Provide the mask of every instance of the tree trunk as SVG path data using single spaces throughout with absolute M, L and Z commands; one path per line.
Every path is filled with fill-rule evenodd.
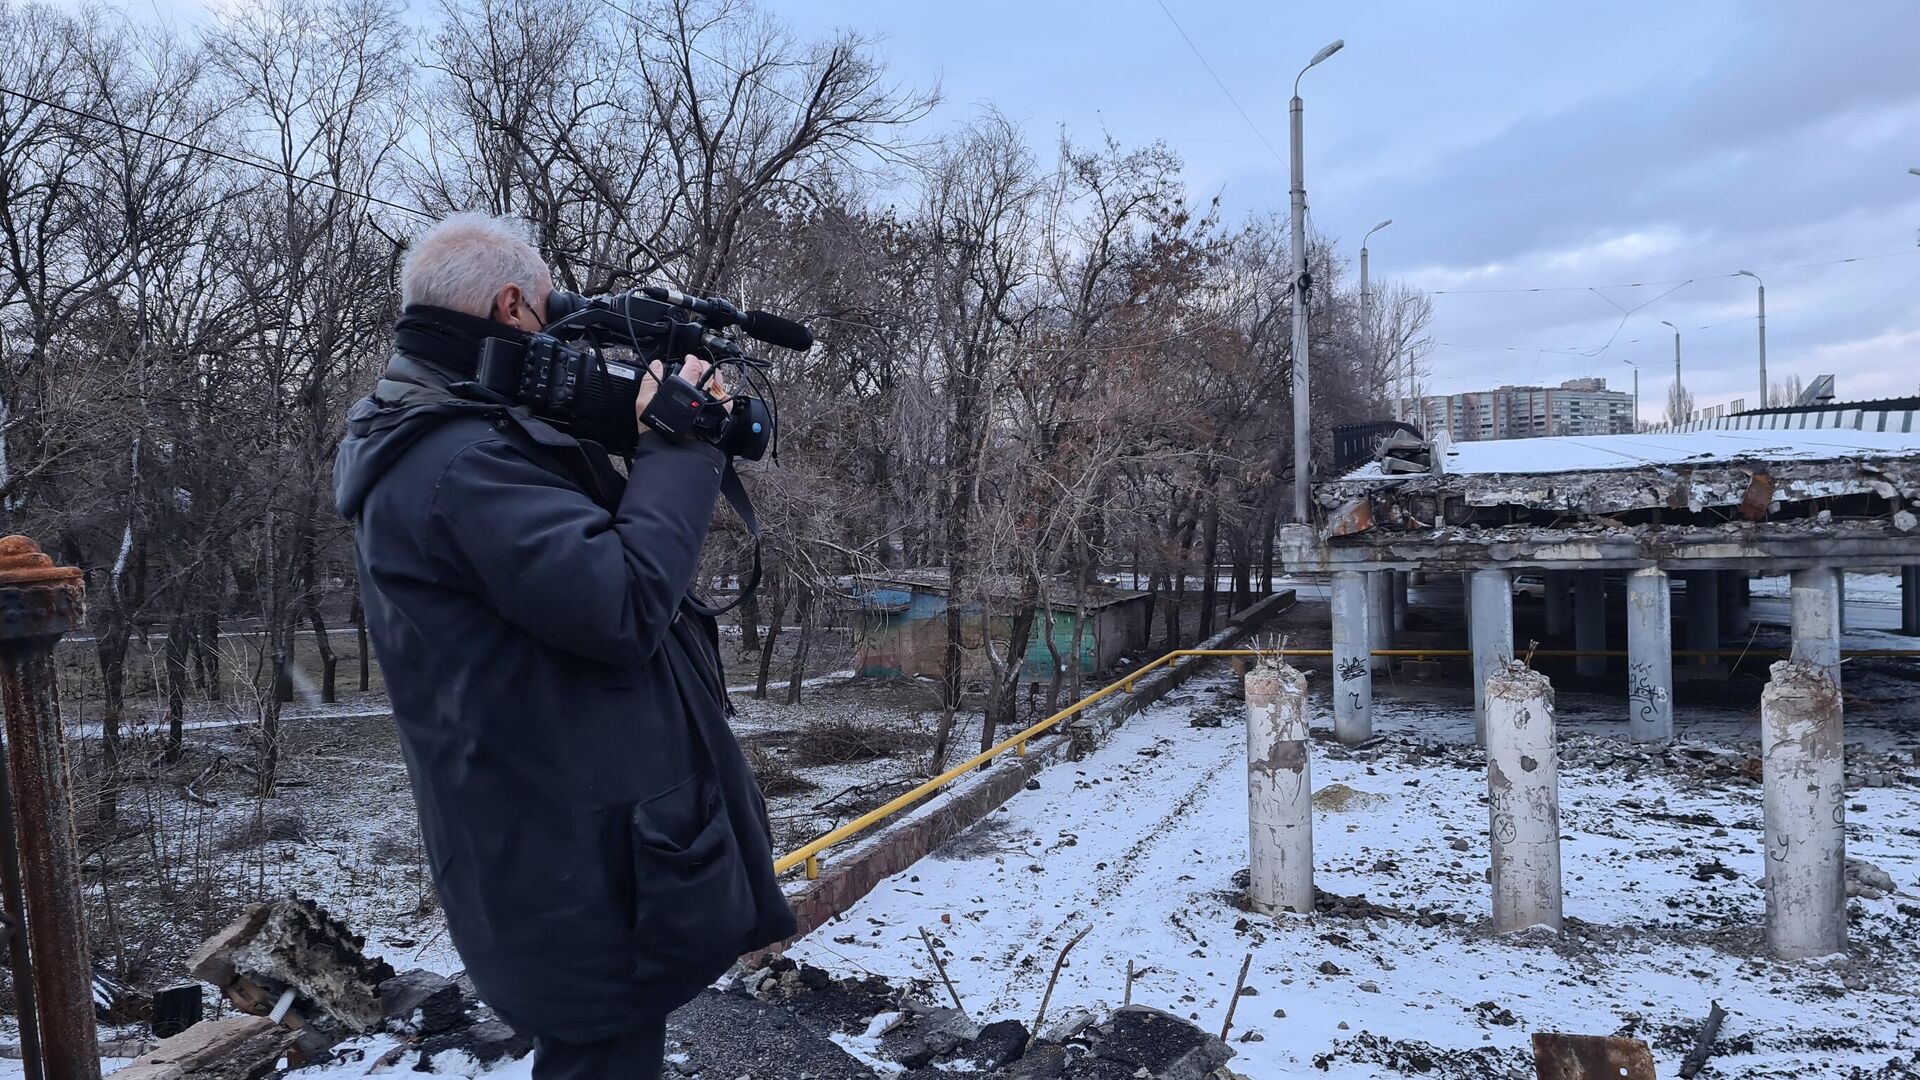
M 1031 642 L 1031 632 L 1035 621 L 1036 605 L 1030 600 L 1023 604 L 1011 623 L 1004 672 L 996 672 L 992 696 L 986 711 L 982 729 L 980 748 L 983 753 L 994 744 L 996 732 L 1003 726 L 1012 726 L 1017 719 L 1017 700 L 1019 679 L 1024 668 L 1026 652 Z
M 790 706 L 800 702 L 803 683 L 805 679 L 813 629 L 814 591 L 809 587 L 799 589 L 796 617 L 798 640 L 787 689 L 785 703 Z
M 307 590 L 305 604 L 307 615 L 322 662 L 321 703 L 330 704 L 337 702 L 336 681 L 338 659 L 333 649 L 321 611 L 316 588 L 310 585 Z
M 214 608 L 204 613 L 194 644 L 196 668 L 200 683 L 208 701 L 216 702 L 223 700 L 223 691 L 219 643 L 220 631 L 218 606 L 216 602 Z
M 359 691 L 363 693 L 369 691 L 370 679 L 370 650 L 364 603 L 356 585 L 350 613 L 350 618 L 355 628 L 357 653 Z
M 742 649 L 745 654 L 759 650 L 759 606 L 757 594 L 746 599 L 740 606 L 738 620 L 742 635 Z
M 1275 547 L 1277 531 L 1277 511 L 1270 507 L 1265 514 L 1263 537 L 1262 564 L 1262 597 L 1273 595 L 1275 590 Z
M 96 810 L 96 820 L 102 834 L 112 835 L 116 824 L 121 765 L 125 756 L 121 728 L 124 712 L 125 661 L 131 634 L 127 621 L 116 605 L 109 608 L 107 627 L 97 636 L 96 649 L 103 690 L 102 739 L 102 774 Z
M 1217 599 L 1217 578 L 1216 565 L 1218 548 L 1219 518 L 1217 499 L 1210 497 L 1205 515 L 1202 566 L 1203 579 L 1201 597 L 1201 606 L 1196 634 L 1198 639 L 1203 641 L 1213 635 Z
M 184 721 L 184 705 L 188 680 L 188 660 L 190 632 L 187 615 L 177 612 L 170 621 L 165 650 L 165 663 L 168 729 L 163 758 L 169 764 L 179 762 L 182 753 Z
M 756 684 L 753 695 L 756 699 L 763 700 L 767 699 L 771 665 L 788 602 L 784 589 L 774 594 L 771 610 L 771 620 L 761 642 Z

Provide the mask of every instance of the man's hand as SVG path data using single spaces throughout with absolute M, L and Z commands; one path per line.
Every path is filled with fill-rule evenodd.
M 703 377 L 708 377 L 704 389 L 715 398 L 725 398 L 727 393 L 721 373 L 714 369 L 704 360 L 692 355 L 687 355 L 677 376 L 699 387 Z M 636 420 L 643 415 L 653 400 L 659 384 L 666 376 L 662 362 L 656 360 L 649 367 L 649 378 L 643 379 L 636 401 Z M 650 429 L 642 422 L 639 428 L 644 435 Z M 731 403 L 727 402 L 723 407 L 730 411 Z

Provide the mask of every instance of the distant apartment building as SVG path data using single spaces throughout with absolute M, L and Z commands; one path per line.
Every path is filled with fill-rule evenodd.
M 1557 387 L 1505 386 L 1490 390 L 1416 399 L 1412 411 L 1416 424 L 1429 435 L 1445 427 L 1454 441 L 1466 441 L 1572 435 L 1626 434 L 1635 431 L 1633 394 L 1607 389 L 1605 378 L 1570 379 Z

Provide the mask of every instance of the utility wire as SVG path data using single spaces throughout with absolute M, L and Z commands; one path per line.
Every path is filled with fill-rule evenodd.
M 1276 150 L 1204 56 L 1164 2 L 1164 0 L 1154 0 L 1182 38 L 1190 50 L 1262 144 L 1283 166 L 1289 164 Z
M 0 92 L 42 106 L 112 127 L 124 132 L 152 139 L 213 158 L 266 171 L 283 177 L 414 215 L 430 221 L 437 220 L 435 216 L 420 208 L 398 203 L 316 178 L 295 173 L 265 159 L 242 156 L 213 149 L 124 122 L 86 110 L 0 85 Z
M 1427 290 L 1430 295 L 1505 294 L 1592 291 L 1602 289 L 1642 288 L 1684 284 L 1690 281 L 1711 280 L 1744 276 L 1737 273 L 1730 273 L 1697 275 L 1693 278 L 1591 285 L 1471 289 Z M 1906 256 L 1920 253 L 1920 247 L 1906 250 L 1872 255 L 1859 256 L 1765 268 L 1757 272 L 1765 274 Z

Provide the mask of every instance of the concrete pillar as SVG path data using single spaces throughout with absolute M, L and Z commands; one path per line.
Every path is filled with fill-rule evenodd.
M 1314 908 L 1311 780 L 1306 675 L 1272 658 L 1263 658 L 1244 681 L 1248 723 L 1250 901 L 1255 911 L 1272 915 L 1284 910 L 1310 914 Z
M 1791 658 L 1813 664 L 1823 669 L 1837 686 L 1842 686 L 1840 643 L 1841 611 L 1841 573 L 1831 567 L 1794 571 L 1791 576 Z
M 1397 635 L 1406 632 L 1409 597 L 1409 571 L 1392 571 L 1392 619 L 1391 623 L 1393 632 Z
M 1333 573 L 1331 590 L 1334 684 L 1332 689 L 1336 735 L 1343 744 L 1355 745 L 1371 737 L 1372 675 L 1369 656 L 1371 644 L 1368 574 L 1350 571 Z
M 1667 573 L 1657 568 L 1647 568 L 1631 572 L 1627 581 L 1629 736 L 1635 742 L 1667 741 L 1673 737 L 1671 614 L 1671 596 Z
M 1546 571 L 1544 577 L 1545 621 L 1545 631 L 1550 638 L 1563 639 L 1570 635 L 1572 628 L 1571 571 Z
M 1920 636 L 1920 567 L 1909 566 L 1901 568 L 1902 621 L 1901 633 L 1911 636 Z
M 1368 623 L 1370 650 L 1384 650 L 1392 647 L 1392 571 L 1376 571 L 1366 574 L 1369 609 Z M 1385 656 L 1370 656 L 1370 666 L 1377 673 L 1390 672 L 1390 658 Z
M 1839 569 L 1836 573 L 1837 585 L 1838 620 L 1839 630 L 1843 633 L 1849 629 L 1849 623 L 1846 605 L 1846 572 Z
M 1476 740 L 1483 746 L 1487 743 L 1487 679 L 1502 662 L 1514 656 L 1511 573 L 1503 569 L 1484 569 L 1470 574 L 1470 632 L 1474 675 Z
M 1720 625 L 1719 574 L 1711 571 L 1694 571 L 1684 575 L 1686 586 L 1686 638 L 1689 650 L 1717 650 L 1720 646 Z M 1691 658 L 1692 665 L 1699 667 L 1711 667 L 1719 663 L 1717 657 L 1702 656 Z
M 1583 651 L 1603 651 L 1606 647 L 1606 631 L 1605 576 L 1603 571 L 1579 571 L 1574 574 L 1575 594 L 1575 649 Z M 1606 658 L 1602 656 L 1583 656 L 1576 659 L 1576 671 L 1581 677 L 1594 678 L 1604 677 L 1606 670 Z
M 1718 574 L 1719 582 L 1718 589 L 1720 606 L 1719 619 L 1721 640 L 1744 645 L 1751 631 L 1750 596 L 1750 579 L 1744 571 L 1723 571 Z
M 1811 957 L 1846 951 L 1843 722 L 1839 689 L 1817 664 L 1792 660 L 1775 663 L 1762 697 L 1761 727 L 1766 868 L 1766 937 L 1770 951 L 1782 958 Z
M 1509 657 L 1494 666 L 1487 680 L 1487 744 L 1493 927 L 1496 932 L 1510 932 L 1541 924 L 1558 931 L 1563 924 L 1553 689 L 1546 677 Z

